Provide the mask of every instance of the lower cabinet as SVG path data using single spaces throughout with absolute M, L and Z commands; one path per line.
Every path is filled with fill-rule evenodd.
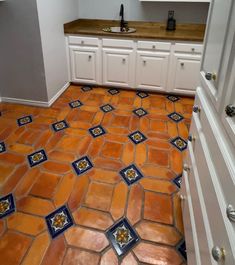
M 140 89 L 148 89 L 162 91 L 166 91 L 167 80 L 168 72 L 169 53 L 159 52 L 149 52 L 137 51 L 136 68 L 136 87 Z

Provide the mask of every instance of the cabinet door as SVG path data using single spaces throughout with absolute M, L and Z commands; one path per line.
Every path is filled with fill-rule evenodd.
M 171 92 L 179 93 L 194 94 L 199 83 L 199 79 L 200 63 L 201 56 L 199 55 L 183 54 L 175 54 L 177 53 L 173 54 L 172 69 L 170 73 L 169 80 L 169 87 Z
M 134 72 L 135 68 L 134 61 L 134 52 L 133 50 L 111 49 L 105 49 L 107 48 L 103 49 L 103 83 L 104 85 L 121 87 L 133 87 L 134 85 Z
M 84 47 L 72 47 L 74 46 L 70 47 L 70 51 L 71 73 L 71 78 L 73 82 L 85 83 L 96 84 L 100 84 L 100 56 L 98 48 Z
M 166 91 L 167 74 L 168 70 L 169 53 L 158 52 L 156 53 L 146 52 L 142 52 L 138 51 L 137 54 L 136 83 L 136 87 L 142 89 L 152 89 L 158 91 Z

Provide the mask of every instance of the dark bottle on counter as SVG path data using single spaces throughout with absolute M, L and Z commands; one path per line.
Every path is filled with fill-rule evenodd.
M 170 31 L 174 31 L 176 28 L 176 20 L 174 18 L 174 11 L 169 11 L 168 14 L 167 27 L 166 29 Z

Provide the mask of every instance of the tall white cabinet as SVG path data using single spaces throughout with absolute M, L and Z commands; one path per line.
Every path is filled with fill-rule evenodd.
M 200 83 L 197 89 L 188 145 L 188 149 L 184 164 L 183 181 L 181 194 L 183 214 L 185 222 L 185 232 L 187 248 L 188 262 L 189 265 L 205 265 L 216 264 L 231 265 L 235 264 L 235 1 L 212 0 L 211 4 L 206 36 L 205 45 L 200 72 Z

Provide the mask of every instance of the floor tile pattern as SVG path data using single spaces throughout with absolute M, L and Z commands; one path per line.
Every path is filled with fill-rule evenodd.
M 103 127 L 101 126 L 96 126 L 94 127 L 89 129 L 90 134 L 95 138 L 105 134 L 105 131 Z
M 1 198 L 12 194 L 14 211 L 0 219 L 0 255 L 5 265 L 39 265 L 53 264 L 60 265 L 77 264 L 102 265 L 149 264 L 186 265 L 185 256 L 182 251 L 184 239 L 179 193 L 176 178 L 182 174 L 182 163 L 186 148 L 193 103 L 191 98 L 149 93 L 147 97 L 138 95 L 136 91 L 118 90 L 117 94 L 110 94 L 106 88 L 96 87 L 85 89 L 80 86 L 70 86 L 50 108 L 44 108 L 5 103 L 0 103 L 0 143 L 5 143 L 6 151 L 0 154 L 0 190 Z M 128 136 L 135 132 L 141 132 L 147 139 L 135 145 Z M 99 137 L 93 137 L 88 130 L 97 126 L 102 126 L 106 133 Z M 70 126 L 57 132 L 51 129 L 52 125 L 65 120 Z M 185 118 L 177 123 L 167 116 L 175 112 Z M 0 212 L 5 213 L 10 205 L 4 198 L 0 205 Z M 46 219 L 51 214 L 54 228 L 49 230 Z M 118 224 L 112 235 L 113 241 L 109 241 L 108 232 Z M 113 244 L 114 240 L 123 252 L 118 252 Z M 139 240 L 131 245 L 132 240 L 137 235 Z M 118 223 L 122 220 L 128 220 L 128 225 Z M 58 236 L 54 233 L 59 227 L 61 232 Z M 67 222 L 71 224 L 71 219 L 74 225 L 66 227 Z M 61 207 L 65 207 L 62 214 Z
M 6 151 L 6 147 L 4 142 L 1 142 L 0 145 L 0 153 L 2 153 Z
M 52 125 L 53 130 L 56 132 L 63 130 L 69 127 L 66 121 L 64 120 L 62 121 L 60 121 L 53 124 Z
M 137 132 L 134 132 L 128 136 L 134 144 L 138 144 L 146 140 L 147 138 L 139 131 L 135 131 Z
M 0 219 L 4 217 L 9 215 L 10 214 L 15 211 L 15 206 L 14 199 L 12 194 L 10 194 L 5 196 L 1 198 L 0 199 Z
M 21 126 L 25 125 L 32 122 L 32 117 L 30 116 L 24 116 L 26 117 L 22 117 L 17 120 L 18 125 Z
M 178 113 L 174 112 L 168 115 L 168 117 L 174 121 L 177 122 L 183 121 L 182 120 L 185 118 Z

